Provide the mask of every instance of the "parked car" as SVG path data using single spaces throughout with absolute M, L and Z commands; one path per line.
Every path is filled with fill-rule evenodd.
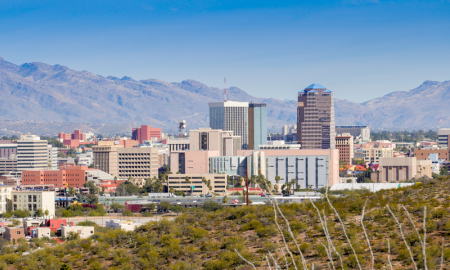
M 213 195 L 211 194 L 206 194 L 205 197 L 213 197 Z

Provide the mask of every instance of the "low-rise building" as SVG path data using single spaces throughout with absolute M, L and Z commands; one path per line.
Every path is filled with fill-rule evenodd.
M 24 218 L 22 222 L 25 234 L 27 235 L 31 235 L 31 228 L 38 227 L 45 224 L 45 219 L 26 218 Z
M 111 221 L 106 221 L 106 227 L 109 228 L 115 228 L 120 229 L 126 231 L 132 231 L 136 228 L 142 225 L 141 223 L 138 223 L 131 220 L 109 220 Z
M 71 232 L 79 235 L 81 239 L 87 238 L 93 235 L 94 233 L 94 226 L 61 226 L 61 236 L 66 237 L 68 237 Z
M 169 192 L 172 188 L 174 192 L 175 191 L 182 191 L 186 193 L 195 195 L 213 193 L 220 193 L 222 194 L 226 192 L 227 180 L 227 176 L 224 174 L 168 174 L 168 184 Z M 189 182 L 185 181 L 187 176 L 189 178 Z M 210 188 L 208 187 L 207 183 L 210 183 Z M 203 182 L 203 177 L 206 183 Z
M 391 158 L 380 158 L 379 166 L 377 172 L 371 174 L 372 180 L 378 183 L 391 182 L 396 182 L 421 178 L 421 177 L 426 176 L 430 178 L 432 177 L 432 160 L 418 160 L 414 157 L 393 157 Z
M 381 158 L 388 158 L 393 157 L 393 148 L 390 147 L 380 148 L 376 146 L 375 147 L 371 147 L 363 148 L 361 149 L 363 156 L 365 162 L 371 163 L 375 162 L 379 162 Z
M 50 228 L 46 227 L 38 227 L 32 230 L 31 231 L 31 237 L 34 238 L 45 238 L 43 237 L 50 238 L 51 236 L 51 232 Z
M 12 204 L 12 210 L 29 210 L 32 216 L 37 209 L 40 209 L 44 211 L 47 210 L 49 211 L 49 216 L 55 216 L 55 191 L 49 191 L 27 190 L 20 190 L 11 192 Z
M 67 220 L 65 219 L 48 219 L 46 220 L 45 221 L 45 226 L 49 228 L 50 228 L 51 231 L 56 233 L 58 229 L 59 229 L 63 226 L 67 226 Z M 73 221 L 72 224 L 73 226 Z
M 177 152 L 171 152 L 170 157 L 170 171 L 174 174 L 178 172 L 182 174 L 206 174 L 210 172 L 210 157 L 215 157 L 220 156 L 218 151 L 212 151 L 200 150 L 196 151 L 190 150 L 191 151 Z
M 22 171 L 22 184 L 25 185 L 52 184 L 58 188 L 69 186 L 74 187 L 83 187 L 85 182 L 85 172 L 89 169 L 85 166 L 63 165 L 65 166 L 60 166 L 60 170 L 38 170 Z
M 8 241 L 14 242 L 18 240 L 19 239 L 25 239 L 24 227 L 5 227 L 5 231 L 3 235 L 3 238 Z
M 447 149 L 439 149 L 421 148 L 423 149 L 418 149 L 414 151 L 414 158 L 415 156 L 417 160 L 425 160 L 429 159 L 429 155 L 432 154 L 436 154 L 438 155 L 438 159 L 444 159 L 445 161 L 449 161 L 449 150 Z

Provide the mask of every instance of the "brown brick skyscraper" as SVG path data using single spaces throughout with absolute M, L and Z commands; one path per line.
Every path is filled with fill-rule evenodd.
M 303 149 L 335 149 L 335 125 L 334 114 L 333 95 L 332 91 L 328 90 L 320 84 L 313 84 L 304 89 L 305 90 L 298 93 L 297 127 L 297 140 Z

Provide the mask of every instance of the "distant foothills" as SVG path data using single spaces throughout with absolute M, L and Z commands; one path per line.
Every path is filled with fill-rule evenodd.
M 1 134 L 14 130 L 24 132 L 28 130 L 38 134 L 58 132 L 65 127 L 69 130 L 80 127 L 87 131 L 94 131 L 108 133 L 109 129 L 118 131 L 128 131 L 132 124 L 148 124 L 168 130 L 176 130 L 178 120 L 187 120 L 188 128 L 209 127 L 208 114 L 208 103 L 223 100 L 223 89 L 208 86 L 193 80 L 169 83 L 155 79 L 150 79 L 137 81 L 127 76 L 120 78 L 110 76 L 104 77 L 85 71 L 76 71 L 60 65 L 51 65 L 37 62 L 18 65 L 6 61 L 0 57 L 0 123 L 2 127 Z M 422 85 L 409 91 L 399 91 L 362 103 L 357 103 L 346 100 L 334 99 L 336 125 L 368 125 L 373 129 L 381 128 L 395 130 L 433 129 L 450 126 L 450 117 L 448 113 L 448 106 L 450 99 L 450 82 L 425 81 Z M 252 96 L 237 87 L 230 87 L 227 91 L 228 100 L 262 102 L 267 103 L 268 125 L 269 131 L 279 132 L 284 124 L 295 124 L 297 117 L 297 92 L 292 92 L 292 100 L 281 100 L 274 98 L 265 99 Z M 298 91 L 302 90 L 308 85 L 298 85 Z M 326 85 L 336 93 L 340 90 Z

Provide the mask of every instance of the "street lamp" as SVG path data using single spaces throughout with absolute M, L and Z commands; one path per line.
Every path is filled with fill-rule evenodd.
M 85 216 L 85 220 L 87 223 L 87 211 L 84 211 Z

